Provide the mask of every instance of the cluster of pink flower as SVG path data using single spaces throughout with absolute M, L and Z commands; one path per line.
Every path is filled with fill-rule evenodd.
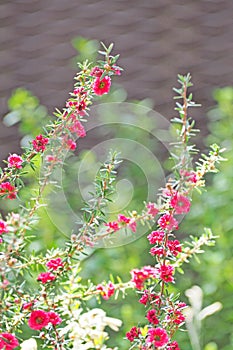
M 180 349 L 176 341 L 169 342 L 169 338 L 167 333 L 164 329 L 159 327 L 155 328 L 153 327 L 148 330 L 148 335 L 146 341 L 146 342 L 149 347 L 153 346 L 156 348 L 164 348 L 165 344 L 167 350 L 180 350 Z M 130 331 L 126 333 L 126 336 L 129 341 L 132 342 L 136 339 L 140 338 L 141 334 L 141 332 L 140 328 L 133 326 Z M 145 345 L 146 346 L 139 347 L 143 350 L 145 350 L 149 348 Z
M 157 230 L 151 232 L 148 236 L 149 243 L 154 245 L 150 250 L 151 255 L 155 256 L 157 263 L 154 267 L 150 266 L 146 266 L 141 269 L 134 269 L 131 271 L 132 281 L 137 289 L 142 290 L 142 295 L 139 302 L 145 306 L 149 305 L 149 310 L 147 310 L 146 317 L 150 325 L 146 336 L 142 336 L 140 328 L 134 327 L 125 335 L 130 342 L 140 342 L 142 350 L 152 346 L 160 348 L 166 346 L 166 349 L 173 350 L 180 350 L 176 341 L 172 341 L 171 337 L 176 327 L 182 325 L 185 320 L 182 310 L 186 305 L 183 303 L 177 302 L 173 303 L 169 298 L 163 295 L 164 288 L 164 284 L 170 283 L 174 282 L 174 267 L 170 260 L 174 260 L 182 250 L 182 244 L 176 239 L 170 239 L 173 231 L 178 229 L 178 223 L 173 214 L 186 214 L 190 209 L 190 201 L 187 196 L 171 189 L 172 188 L 168 185 L 166 190 L 164 190 L 163 195 L 165 199 L 165 204 L 161 210 L 161 214 L 157 221 Z M 160 212 L 153 203 L 146 204 L 147 214 L 154 217 Z M 161 285 L 161 290 L 157 293 L 153 292 L 153 288 L 145 289 L 144 285 Z M 165 313 L 165 318 L 160 316 Z M 164 207 L 169 209 L 164 211 Z M 152 282 L 156 279 L 156 284 Z
M 13 334 L 6 332 L 2 333 L 0 333 L 0 349 L 9 350 L 15 349 L 15 348 L 19 346 L 19 343 L 17 339 Z
M 29 327 L 32 329 L 36 330 L 40 330 L 45 327 L 50 323 L 54 326 L 55 326 L 61 323 L 63 321 L 62 320 L 58 314 L 56 312 L 52 311 L 47 312 L 43 310 L 39 310 L 39 309 L 31 312 L 28 322 Z
M 36 136 L 36 137 L 32 142 L 33 147 L 36 152 L 44 152 L 49 141 L 49 139 L 45 137 L 40 134 L 41 135 Z
M 135 285 L 136 288 L 141 290 L 143 288 L 144 284 L 145 281 L 152 278 L 152 279 L 156 279 L 157 277 L 157 270 L 155 267 L 149 266 L 145 266 L 141 269 L 133 269 L 131 272 L 132 279 L 131 280 Z
M 118 220 L 116 221 L 109 222 L 104 225 L 108 227 L 107 233 L 108 232 L 116 232 L 120 230 L 122 228 L 128 227 L 133 231 L 131 232 L 136 232 L 136 228 L 137 226 L 136 222 L 134 218 L 126 217 L 125 215 L 121 214 L 118 215 Z
M 47 268 L 53 271 L 56 271 L 63 268 L 64 267 L 64 263 L 63 263 L 61 258 L 55 258 L 57 259 L 52 259 L 47 262 L 46 264 Z M 41 282 L 43 284 L 54 281 L 56 278 L 56 277 L 52 272 L 48 271 L 47 272 L 43 272 L 38 275 L 37 280 Z
M 64 121 L 64 127 L 61 128 L 61 135 L 56 135 L 61 137 L 63 143 L 62 144 L 66 148 L 73 151 L 76 149 L 77 145 L 73 138 L 68 136 L 70 133 L 75 134 L 75 137 L 86 137 L 86 132 L 80 120 L 83 116 L 88 115 L 87 110 L 88 105 L 91 104 L 91 94 L 100 95 L 106 94 L 110 91 L 111 83 L 111 79 L 110 75 L 120 75 L 120 68 L 114 65 L 105 64 L 103 68 L 96 66 L 89 71 L 90 85 L 86 81 L 82 87 L 82 83 L 78 83 L 79 86 L 74 88 L 70 98 L 66 101 L 66 108 L 63 112 L 62 117 Z M 0 196 L 4 198 L 15 199 L 17 191 L 16 187 L 8 181 L 0 183 Z M 42 153 L 45 151 L 50 139 L 40 134 L 32 141 L 33 152 Z M 22 157 L 16 154 L 13 154 L 8 157 L 8 168 L 15 170 L 21 169 L 24 165 L 24 161 Z M 53 155 L 46 155 L 46 160 L 51 163 L 55 164 L 59 163 L 59 156 Z M 31 161 L 30 155 L 25 162 L 25 164 Z
M 114 296 L 115 288 L 115 287 L 112 282 L 110 282 L 106 285 L 102 285 L 102 284 L 97 285 L 96 290 L 100 292 L 100 295 L 104 298 L 102 299 L 108 300 L 113 294 Z
M 2 182 L 0 185 L 0 196 L 6 198 L 11 199 L 11 200 L 16 198 L 17 191 L 15 186 L 11 184 L 11 183 L 7 181 L 8 182 Z
M 23 160 L 22 157 L 16 154 L 13 154 L 8 157 L 8 167 L 11 168 L 21 169 L 22 167 Z
M 8 233 L 9 231 L 9 229 L 6 222 L 2 220 L 0 220 L 0 236 L 5 233 Z M 3 241 L 2 237 L 0 237 L 0 243 L 4 242 Z

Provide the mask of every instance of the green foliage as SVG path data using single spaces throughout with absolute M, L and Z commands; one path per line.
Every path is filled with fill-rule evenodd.
M 96 61 L 97 56 L 97 52 L 99 48 L 99 42 L 96 40 L 89 40 L 83 37 L 79 36 L 74 38 L 73 38 L 71 42 L 73 47 L 78 53 L 72 60 L 74 65 L 76 66 L 77 62 L 81 62 L 87 59 L 90 61 Z
M 35 96 L 29 91 L 23 88 L 19 88 L 14 90 L 11 96 L 8 101 L 9 113 L 5 116 L 3 121 L 5 125 L 10 126 L 14 125 L 19 123 L 19 130 L 23 135 L 27 135 L 30 137 L 27 140 L 39 134 L 48 121 L 48 115 L 46 107 L 40 104 L 39 99 Z

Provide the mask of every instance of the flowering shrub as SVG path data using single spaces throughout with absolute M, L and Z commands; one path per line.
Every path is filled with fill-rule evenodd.
M 122 69 L 116 65 L 119 55 L 111 56 L 112 44 L 108 48 L 103 45 L 104 51 L 99 52 L 106 58 L 94 65 L 86 61 L 80 65 L 80 70 L 75 78 L 76 82 L 64 109 L 55 113 L 56 120 L 34 139 L 22 155 L 13 154 L 8 157 L 5 168 L 1 171 L 0 194 L 3 200 L 13 200 L 20 197 L 20 190 L 25 185 L 23 176 L 29 167 L 36 169 L 40 159 L 43 159 L 43 171 L 40 177 L 38 194 L 32 193 L 31 200 L 0 219 L 1 251 L 1 318 L 0 349 L 37 349 L 37 342 L 43 349 L 109 349 L 105 343 L 109 336 L 104 327 L 108 326 L 116 332 L 121 325 L 122 321 L 107 316 L 103 310 L 90 307 L 89 300 L 94 298 L 101 302 L 102 299 L 118 298 L 120 293 L 125 296 L 127 289 L 134 289 L 139 296 L 139 302 L 145 306 L 145 321 L 132 327 L 126 334 L 130 349 L 161 349 L 176 350 L 181 349 L 174 338 L 176 332 L 185 322 L 184 310 L 186 305 L 169 291 L 169 285 L 175 282 L 175 272 L 194 255 L 202 252 L 202 245 L 213 245 L 214 237 L 209 229 L 199 238 L 193 238 L 189 244 L 179 241 L 176 236 L 181 215 L 186 215 L 190 211 L 192 191 L 204 187 L 204 175 L 209 172 L 216 172 L 215 164 L 222 160 L 221 150 L 217 145 L 213 145 L 209 154 L 201 157 L 194 170 L 192 164 L 192 155 L 197 152 L 190 143 L 190 139 L 195 133 L 194 124 L 188 115 L 188 107 L 196 106 L 187 90 L 191 86 L 190 75 L 179 77 L 180 88 L 175 90 L 182 102 L 177 104 L 178 116 L 171 121 L 176 125 L 177 139 L 174 150 L 174 175 L 170 177 L 154 202 L 146 203 L 142 212 L 119 213 L 114 221 L 107 221 L 106 208 L 115 190 L 116 169 L 121 161 L 115 152 L 111 153 L 96 175 L 94 193 L 83 209 L 82 224 L 77 233 L 72 233 L 64 248 L 53 249 L 40 256 L 28 253 L 27 246 L 31 243 L 30 231 L 37 219 L 36 214 L 42 204 L 41 200 L 46 188 L 52 183 L 52 173 L 61 166 L 65 154 L 76 149 L 76 139 L 86 136 L 84 124 L 94 97 L 109 93 L 113 76 L 120 75 Z M 148 224 L 149 230 L 147 238 L 152 246 L 150 252 L 154 260 L 152 266 L 145 266 L 131 270 L 131 279 L 126 282 L 113 278 L 95 285 L 90 281 L 83 283 L 80 277 L 80 263 L 87 247 L 93 247 L 100 240 L 107 236 L 117 235 L 120 230 L 130 230 L 133 234 L 138 230 L 139 224 Z M 33 331 L 31 339 L 24 339 L 23 331 L 27 327 Z

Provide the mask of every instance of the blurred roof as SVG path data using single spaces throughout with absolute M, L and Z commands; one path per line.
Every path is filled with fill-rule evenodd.
M 0 99 L 1 115 L 7 111 L 6 102 L 13 88 L 23 86 L 31 90 L 51 112 L 55 106 L 62 107 L 72 87 L 75 70 L 70 63 L 76 52 L 71 44 L 71 39 L 78 36 L 115 43 L 115 51 L 121 53 L 120 64 L 126 70 L 119 81 L 128 92 L 129 98 L 141 99 L 147 97 L 154 99 L 156 110 L 168 117 L 172 114 L 172 87 L 175 83 L 177 73 L 191 72 L 195 86 L 195 99 L 204 105 L 203 114 L 213 102 L 211 95 L 213 87 L 231 85 L 233 81 L 233 67 L 232 63 L 233 51 L 233 0 L 112 0 L 68 0 L 0 0 Z M 10 129 L 1 126 L 0 135 L 1 144 L 7 143 L 8 152 L 14 150 L 16 145 L 14 128 Z M 1 153 L 5 151 L 5 147 L 0 147 Z

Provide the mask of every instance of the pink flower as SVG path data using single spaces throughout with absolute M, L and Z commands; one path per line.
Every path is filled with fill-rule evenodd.
M 155 203 L 153 203 L 149 202 L 146 206 L 146 207 L 148 210 L 147 212 L 148 214 L 153 216 L 154 217 L 158 214 L 159 210 L 155 207 Z
M 109 92 L 111 85 L 111 78 L 107 76 L 106 76 L 101 80 L 100 81 L 100 77 L 96 77 L 93 84 L 93 91 L 96 95 L 100 95 L 107 94 Z
M 169 339 L 167 334 L 165 330 L 161 328 L 157 327 L 159 328 L 152 328 L 148 330 L 148 336 L 146 340 L 146 342 L 152 344 L 157 348 L 162 347 L 168 343 Z
M 49 317 L 48 313 L 42 310 L 34 310 L 36 311 L 32 311 L 32 312 L 29 319 L 28 324 L 30 328 L 36 330 L 40 330 L 44 327 L 47 326 L 50 321 L 50 317 Z
M 153 267 L 149 266 L 145 266 L 141 269 L 134 269 L 130 272 L 132 277 L 131 281 L 134 283 L 136 288 L 138 289 L 142 289 L 145 281 L 150 278 L 156 278 L 157 276 L 157 269 Z
M 76 110 L 78 114 L 82 116 L 85 115 L 84 111 L 86 108 L 86 104 L 84 100 L 83 100 L 76 105 Z
M 142 296 L 139 300 L 140 303 L 146 305 L 148 301 L 154 301 L 152 302 L 158 305 L 160 301 L 160 297 L 154 293 L 150 293 L 148 290 L 144 290 L 144 292 Z
M 46 161 L 48 162 L 52 162 L 50 163 L 55 162 L 53 163 L 59 162 L 59 159 L 55 156 L 51 155 L 47 155 L 46 157 Z
M 68 100 L 66 103 L 66 107 L 69 108 L 76 108 L 77 104 L 78 106 L 78 101 L 76 100 Z
M 48 312 L 47 314 L 49 318 L 49 322 L 50 322 L 55 326 L 61 323 L 62 321 L 62 320 L 59 315 L 55 312 L 53 311 Z
M 0 184 L 0 195 L 7 195 L 7 197 L 5 198 L 14 199 L 16 198 L 16 190 L 15 186 L 11 185 L 10 182 L 4 182 Z
M 113 65 L 111 68 L 111 69 L 114 73 L 116 75 L 120 76 L 121 75 L 121 71 L 118 67 Z
M 121 222 L 126 223 L 126 224 L 130 223 L 130 218 L 129 218 L 122 214 L 119 214 L 118 217 L 118 221 Z
M 65 141 L 67 146 L 70 150 L 75 150 L 77 146 L 75 141 L 72 140 L 72 139 L 68 139 Z
M 181 214 L 189 212 L 190 208 L 190 200 L 186 197 L 177 193 L 171 198 L 170 204 L 175 210 L 175 214 Z
M 176 219 L 170 214 L 164 214 L 164 215 L 160 217 L 158 221 L 158 225 L 162 228 L 171 231 L 174 229 L 178 229 L 178 223 Z
M 103 298 L 103 299 L 107 300 L 114 294 L 115 290 L 115 288 L 113 284 L 111 283 L 113 282 L 109 282 L 108 285 L 104 286 L 100 284 L 98 285 L 96 289 L 99 291 L 100 291 L 100 293 Z
M 56 277 L 50 272 L 43 272 L 41 273 L 40 273 L 37 279 L 37 280 L 42 282 L 42 284 L 44 284 L 48 282 L 50 282 L 54 280 L 55 280 Z
M 78 87 L 80 88 L 75 88 L 73 92 L 74 95 L 79 96 L 87 95 L 87 91 L 84 91 L 86 90 L 82 87 Z
M 41 134 L 37 136 L 36 137 L 32 142 L 33 148 L 34 148 L 36 152 L 40 152 L 41 150 L 41 152 L 45 151 L 46 145 L 48 144 L 49 140 L 50 139 L 43 137 Z
M 69 128 L 70 131 L 77 134 L 78 137 L 82 138 L 86 136 L 86 134 L 85 130 L 83 126 L 79 120 L 75 120 L 71 126 Z
M 180 170 L 180 175 L 187 178 L 186 182 L 187 181 L 189 181 L 193 183 L 197 183 L 198 179 L 197 174 L 193 171 L 190 172 L 185 170 Z
M 22 164 L 23 160 L 22 157 L 16 154 L 13 154 L 8 157 L 8 167 L 10 167 L 18 169 L 22 168 Z
M 34 302 L 26 302 L 28 303 L 24 303 L 22 307 L 23 307 L 23 310 L 26 310 L 31 309 L 34 304 Z
M 158 272 L 161 279 L 165 282 L 173 282 L 174 280 L 173 276 L 174 272 L 174 267 L 170 265 L 162 265 L 158 268 Z
M 159 321 L 157 317 L 156 316 L 156 312 L 153 308 L 151 311 L 150 309 L 147 313 L 146 317 L 151 324 L 155 325 L 159 323 Z
M 160 256 L 165 256 L 166 254 L 166 250 L 165 252 L 164 248 L 160 247 L 152 247 L 150 250 L 150 254 L 153 256 L 157 255 Z
M 177 240 L 173 240 L 175 241 L 168 240 L 167 243 L 167 245 L 172 255 L 177 256 L 182 250 L 181 243 Z
M 185 320 L 185 318 L 181 311 L 177 310 L 173 310 L 171 314 L 167 316 L 167 321 L 170 321 L 171 323 L 179 325 L 180 324 L 184 322 Z
M 57 259 L 52 259 L 47 262 L 46 265 L 49 269 L 54 270 L 56 270 L 61 267 L 62 269 L 64 265 L 61 258 L 55 258 Z
M 121 223 L 125 224 L 130 227 L 130 229 L 134 232 L 136 232 L 136 228 L 137 224 L 136 225 L 135 219 L 124 216 L 126 215 L 120 214 L 118 216 L 118 222 Z
M 108 227 L 108 231 L 107 229 L 108 232 L 114 231 L 115 232 L 119 230 L 120 229 L 118 223 L 119 222 L 113 221 L 114 222 L 109 222 L 104 225 Z
M 17 339 L 13 334 L 5 332 L 6 333 L 0 333 L 0 349 L 9 350 L 16 348 L 18 345 L 19 347 L 19 343 Z
M 0 221 L 0 235 L 3 233 L 7 233 L 8 231 L 7 223 L 5 221 L 1 220 Z
M 100 78 L 104 71 L 102 71 L 104 70 L 96 66 L 94 67 L 93 67 L 90 73 L 91 76 L 99 77 Z
M 180 349 L 177 342 L 175 341 L 171 342 L 173 343 L 168 344 L 167 350 L 180 350 Z
M 151 244 L 162 243 L 164 238 L 164 232 L 162 231 L 152 231 L 147 237 L 150 243 Z
M 127 339 L 131 342 L 133 342 L 135 338 L 138 338 L 141 333 L 141 332 L 140 328 L 138 328 L 134 326 L 134 327 L 131 328 L 129 332 L 126 333 L 126 335 Z
M 66 107 L 68 108 L 75 109 L 76 113 L 82 116 L 85 115 L 84 109 L 85 110 L 86 108 L 86 104 L 84 100 L 80 101 L 80 102 L 76 100 L 72 99 L 71 99 L 66 102 Z
M 140 303 L 146 305 L 149 299 L 149 297 L 148 290 L 144 290 L 144 292 L 140 299 L 139 300 Z

